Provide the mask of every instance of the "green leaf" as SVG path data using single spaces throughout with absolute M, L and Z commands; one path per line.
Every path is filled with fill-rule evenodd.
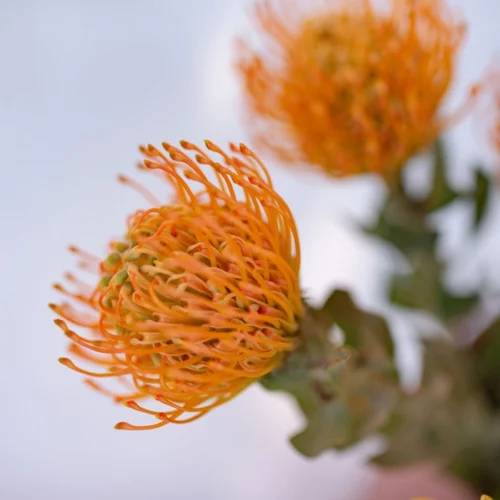
M 443 288 L 442 287 L 440 295 L 440 307 L 443 316 L 446 320 L 450 320 L 467 313 L 477 306 L 480 300 L 480 296 L 478 293 L 474 293 L 467 295 L 455 295 Z
M 373 227 L 363 228 L 364 232 L 370 235 L 384 240 L 392 245 L 405 255 L 417 252 L 434 252 L 437 240 L 437 233 L 428 227 L 426 219 L 426 214 L 421 203 L 417 201 L 409 199 L 403 189 L 399 189 L 390 192 L 386 203 L 381 207 L 378 220 Z
M 399 395 L 399 389 L 395 372 L 358 363 L 355 358 L 343 365 L 337 374 L 337 382 L 331 386 L 335 388 L 328 397 L 310 414 L 306 428 L 292 439 L 292 444 L 303 454 L 307 456 L 315 456 L 331 448 L 343 449 L 377 432 L 379 428 L 385 425 L 390 416 Z
M 394 347 L 388 326 L 385 320 L 379 316 L 371 313 L 366 312 L 356 306 L 348 292 L 341 290 L 337 290 L 326 300 L 323 310 L 329 314 L 334 321 L 345 334 L 345 345 L 348 347 L 354 347 L 359 352 L 365 352 L 372 359 L 379 357 L 385 359 L 392 359 L 394 352 Z
M 474 371 L 474 367 L 471 359 L 467 352 L 450 340 L 435 339 L 422 341 L 424 352 L 422 380 L 422 386 L 426 388 L 446 381 L 448 394 L 460 398 L 466 397 L 472 392 L 477 392 L 477 384 L 473 375 Z M 447 394 L 440 394 L 445 400 Z
M 451 320 L 466 313 L 478 305 L 480 298 L 478 293 L 466 295 L 457 295 L 448 290 L 442 281 L 443 265 L 431 254 L 425 254 L 413 259 L 413 270 L 409 274 L 393 276 L 390 283 L 389 296 L 392 302 L 401 306 L 411 308 L 423 310 L 431 313 L 446 323 Z
M 330 448 L 343 448 L 346 444 L 351 433 L 351 420 L 347 410 L 342 404 L 335 401 L 326 405 L 319 411 L 312 415 L 305 430 L 290 439 L 292 444 L 302 455 L 309 457 L 314 457 L 319 455 Z
M 477 230 L 481 225 L 487 212 L 491 191 L 491 183 L 489 178 L 485 175 L 484 170 L 479 167 L 475 171 L 476 176 L 475 189 L 473 194 L 474 202 L 474 223 L 473 227 Z
M 488 327 L 478 338 L 472 347 L 472 352 L 478 376 L 490 403 L 496 410 L 500 409 L 500 317 L 488 326 Z
M 459 195 L 450 185 L 448 181 L 447 174 L 448 168 L 446 150 L 443 141 L 438 139 L 435 144 L 433 149 L 434 159 L 434 164 L 433 181 L 431 190 L 425 204 L 427 212 L 432 212 L 449 204 L 455 200 Z
M 394 303 L 405 307 L 424 310 L 439 316 L 439 304 L 440 300 L 439 296 L 441 287 L 440 278 L 442 271 L 440 263 L 435 260 L 432 254 L 426 254 L 419 256 L 418 260 L 414 258 L 413 269 L 409 274 L 393 276 L 390 284 L 389 293 L 390 300 Z
M 398 375 L 394 365 L 392 339 L 386 323 L 381 317 L 364 311 L 355 305 L 349 294 L 344 291 L 334 291 L 321 309 L 308 308 L 301 325 L 300 344 L 284 361 L 281 367 L 263 379 L 261 384 L 268 389 L 285 391 L 293 395 L 307 419 L 307 424 L 304 430 L 292 439 L 292 444 L 305 456 L 315 456 L 330 448 L 342 449 L 376 432 L 378 428 L 386 424 L 399 393 Z M 335 345 L 330 341 L 329 332 L 332 325 L 338 326 L 345 334 L 345 347 L 352 357 L 346 359 L 346 350 Z
M 424 345 L 424 366 L 421 386 L 417 392 L 402 397 L 388 423 L 382 430 L 387 439 L 387 449 L 372 461 L 380 465 L 402 466 L 429 460 L 458 465 L 472 453 L 479 453 L 489 418 L 477 389 L 473 372 L 474 368 L 467 354 L 451 342 L 437 341 L 426 341 Z

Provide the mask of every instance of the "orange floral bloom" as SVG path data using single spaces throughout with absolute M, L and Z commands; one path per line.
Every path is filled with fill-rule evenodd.
M 243 81 L 251 126 L 259 145 L 272 151 L 283 161 L 291 163 L 305 162 L 315 165 L 330 175 L 342 176 L 367 172 L 387 173 L 396 169 L 415 152 L 429 144 L 440 132 L 463 114 L 464 107 L 447 119 L 438 117 L 437 112 L 454 76 L 455 58 L 464 37 L 464 25 L 456 20 L 445 5 L 444 0 L 387 0 L 380 2 L 385 10 L 371 0 L 308 1 L 304 0 L 262 0 L 256 7 L 258 29 L 264 37 L 263 50 L 256 50 L 246 43 L 241 44 L 237 63 Z M 471 94 L 477 93 L 477 88 L 473 87 Z
M 71 302 L 50 306 L 61 318 L 55 322 L 72 341 L 70 352 L 80 360 L 106 368 L 101 374 L 78 367 L 66 357 L 59 361 L 90 378 L 87 383 L 131 408 L 156 417 L 159 421 L 151 425 L 135 426 L 123 422 L 116 425 L 121 429 L 152 429 L 171 423 L 186 423 L 201 417 L 213 408 L 231 399 L 251 383 L 277 367 L 284 353 L 294 348 L 299 318 L 303 312 L 298 280 L 300 252 L 296 226 L 288 206 L 275 191 L 266 168 L 247 147 L 231 145 L 231 154 L 227 154 L 211 142 L 206 142 L 207 149 L 220 157 L 216 161 L 193 144 L 181 141 L 182 150 L 164 143 L 165 154 L 152 146 L 140 149 L 146 158 L 142 167 L 155 170 L 176 190 L 172 203 L 138 211 L 129 217 L 126 235 L 122 241 L 111 243 L 111 252 L 103 262 L 75 248 L 70 248 L 81 257 L 85 268 L 96 265 L 100 281 L 95 290 L 84 285 L 72 275 L 66 276 L 78 289 L 74 293 L 57 283 L 56 289 L 70 298 Z M 122 396 L 103 389 L 93 379 L 114 377 L 130 385 Z M 137 399 L 152 397 L 167 406 L 160 411 L 139 406 Z M 122 181 L 135 186 L 150 199 L 155 200 L 145 189 L 122 176 Z M 68 322 L 87 331 L 86 337 L 69 328 Z M 76 304 L 84 305 L 85 311 L 76 310 Z

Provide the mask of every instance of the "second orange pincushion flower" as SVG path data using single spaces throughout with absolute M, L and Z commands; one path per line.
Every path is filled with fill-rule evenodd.
M 321 0 L 261 0 L 257 5 L 257 31 L 264 39 L 263 50 L 255 49 L 247 43 L 242 44 L 237 63 L 245 90 L 249 121 L 260 146 L 266 147 L 287 163 L 307 163 L 316 166 L 329 175 L 343 176 L 367 172 L 386 174 L 399 168 L 413 154 L 433 141 L 441 131 L 460 116 L 462 110 L 445 119 L 438 117 L 438 110 L 454 76 L 455 60 L 464 35 L 464 25 L 452 16 L 443 0 L 386 0 L 378 4 L 373 0 L 342 0 L 325 2 Z
M 145 156 L 144 167 L 158 171 L 176 192 L 171 203 L 134 213 L 129 219 L 127 233 L 122 241 L 111 243 L 111 254 L 102 262 L 73 247 L 88 266 L 95 265 L 100 281 L 95 288 L 83 286 L 71 273 L 66 276 L 78 289 L 73 293 L 58 283 L 55 287 L 72 301 L 50 306 L 62 318 L 55 321 L 72 342 L 70 352 L 83 362 L 99 366 L 103 373 L 96 373 L 77 366 L 67 358 L 60 359 L 63 364 L 90 377 L 88 383 L 134 409 L 151 415 L 159 421 L 142 427 L 120 422 L 118 429 L 152 429 L 170 423 L 185 423 L 196 419 L 233 397 L 255 380 L 271 371 L 279 364 L 284 353 L 294 348 L 299 319 L 303 311 L 298 280 L 300 250 L 295 222 L 287 205 L 275 191 L 266 168 L 248 148 L 232 146 L 229 155 L 207 140 L 206 148 L 219 156 L 216 161 L 195 145 L 182 141 L 182 150 L 164 143 L 165 154 L 152 146 L 141 149 Z M 125 395 L 116 395 L 95 384 L 95 378 L 118 378 L 130 384 Z M 143 398 L 153 398 L 167 406 L 163 411 L 150 410 L 136 402 Z M 86 337 L 72 328 L 86 329 Z

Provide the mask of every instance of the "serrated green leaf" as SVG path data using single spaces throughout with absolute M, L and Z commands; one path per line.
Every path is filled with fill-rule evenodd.
M 349 294 L 344 291 L 334 291 L 321 309 L 309 308 L 301 326 L 301 341 L 296 350 L 286 357 L 281 367 L 262 379 L 262 385 L 268 389 L 288 392 L 294 397 L 307 419 L 305 430 L 292 439 L 293 445 L 306 456 L 314 456 L 330 448 L 342 449 L 376 432 L 378 428 L 386 424 L 399 393 L 399 381 L 393 358 L 393 343 L 387 324 L 381 317 L 364 311 L 355 305 Z M 345 345 L 353 357 L 346 360 L 345 351 L 330 342 L 328 331 L 334 323 L 345 333 Z
M 399 389 L 396 376 L 392 373 L 379 370 L 374 367 L 346 363 L 339 374 L 340 382 L 330 396 L 309 415 L 308 423 L 305 429 L 292 439 L 292 443 L 299 451 L 307 456 L 315 456 L 330 448 L 343 449 L 377 432 L 378 429 L 386 424 L 396 403 L 399 393 Z
M 336 290 L 330 296 L 325 303 L 323 309 L 323 314 L 331 318 L 334 322 L 345 333 L 345 345 L 348 347 L 353 347 L 360 351 L 369 351 L 371 358 L 378 354 L 382 357 L 392 359 L 394 350 L 393 342 L 386 321 L 378 315 L 366 312 L 356 306 L 348 292 L 343 290 Z
M 351 420 L 347 410 L 342 404 L 335 401 L 326 405 L 319 411 L 312 415 L 305 430 L 291 438 L 292 445 L 303 455 L 309 457 L 315 457 L 327 450 L 346 446 L 347 439 L 351 434 L 350 428 Z

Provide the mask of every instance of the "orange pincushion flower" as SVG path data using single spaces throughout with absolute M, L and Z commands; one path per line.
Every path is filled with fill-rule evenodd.
M 293 349 L 302 307 L 298 278 L 300 259 L 299 241 L 293 217 L 287 205 L 274 191 L 268 172 L 256 156 L 245 146 L 231 146 L 232 154 L 228 155 L 212 143 L 206 142 L 207 149 L 220 155 L 219 163 L 193 144 L 182 141 L 182 149 L 194 152 L 195 160 L 180 149 L 164 143 L 167 156 L 152 146 L 140 149 L 145 156 L 144 167 L 157 170 L 175 189 L 175 198 L 171 204 L 138 211 L 129 218 L 127 231 L 123 241 L 111 243 L 111 254 L 98 265 L 99 285 L 93 290 L 81 285 L 74 294 L 58 284 L 57 289 L 88 310 L 82 313 L 69 303 L 50 306 L 62 319 L 55 320 L 72 342 L 70 351 L 82 360 L 107 368 L 100 374 L 76 366 L 69 359 L 61 358 L 62 363 L 90 377 L 115 377 L 131 384 L 128 393 L 114 398 L 132 408 L 156 417 L 160 422 L 148 426 L 116 425 L 122 429 L 151 429 L 171 423 L 183 423 L 194 420 L 233 397 L 251 383 L 277 367 L 284 353 Z M 150 410 L 138 405 L 136 399 L 151 397 L 167 406 L 163 411 Z M 69 328 L 68 323 L 86 329 L 89 335 L 85 337 Z M 73 247 L 89 266 L 93 258 Z M 90 385 L 108 394 L 112 394 L 89 379 Z M 67 275 L 70 281 L 77 283 L 75 276 Z
M 379 9 L 372 0 L 307 1 L 303 0 L 264 0 L 256 5 L 258 26 L 265 39 L 264 51 L 255 50 L 247 43 L 242 44 L 238 60 L 251 121 L 258 143 L 272 151 L 286 163 L 306 162 L 317 166 L 330 175 L 342 176 L 366 172 L 386 173 L 396 169 L 415 152 L 430 143 L 451 121 L 437 117 L 438 109 L 453 77 L 455 56 L 464 36 L 464 26 L 455 20 L 441 0 L 384 0 L 385 10 Z

